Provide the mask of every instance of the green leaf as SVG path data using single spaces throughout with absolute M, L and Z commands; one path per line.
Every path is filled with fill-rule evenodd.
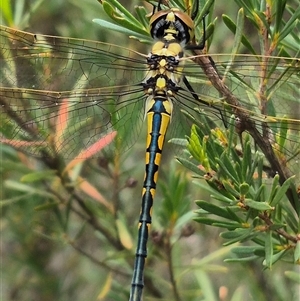
M 215 0 L 208 0 L 203 2 L 202 1 L 202 5 L 203 3 L 205 4 L 201 6 L 201 10 L 197 15 L 194 21 L 195 27 L 196 27 L 201 23 L 203 19 L 210 10 L 211 8 L 214 4 Z M 184 5 L 182 8 L 182 10 L 183 12 L 186 8 Z
M 238 287 L 234 292 L 230 300 L 231 301 L 239 301 L 243 300 L 243 299 L 245 295 L 245 288 Z
M 280 201 L 284 200 L 284 198 L 285 194 L 290 187 L 294 180 L 295 176 L 291 176 L 293 177 L 288 178 L 278 190 L 277 188 L 276 194 L 272 197 L 274 198 L 270 199 L 269 204 L 275 207 Z
M 211 301 L 215 301 L 219 300 L 216 295 L 214 288 L 210 279 L 204 271 L 200 269 L 199 268 L 195 274 L 194 274 L 199 284 L 199 287 L 204 288 L 206 289 L 204 290 L 203 291 L 204 299 L 207 300 Z
M 273 261 L 273 245 L 272 230 L 271 232 L 270 230 L 266 232 L 265 247 L 265 265 L 270 269 L 271 269 Z
M 241 224 L 240 223 L 240 228 L 233 231 L 222 232 L 220 235 L 222 238 L 227 239 L 234 239 L 239 238 L 237 239 L 243 238 L 248 235 L 250 233 L 248 228 L 246 229 L 241 228 Z
M 197 127 L 194 125 L 192 125 L 191 132 L 188 142 L 188 149 L 192 156 L 199 162 L 204 166 L 205 170 L 210 170 L 209 163 L 206 152 L 206 147 L 207 137 L 203 137 L 203 138 L 201 142 L 197 132 Z
M 212 225 L 219 227 L 226 228 L 230 230 L 234 230 L 238 228 L 241 228 L 242 227 L 241 223 L 233 222 L 227 222 L 219 221 L 217 222 L 216 222 Z
M 21 173 L 26 173 L 30 172 L 30 169 L 21 162 L 18 161 L 18 160 L 14 155 L 12 159 L 8 159 L 1 161 L 1 168 L 5 170 L 13 171 L 17 171 Z M 1 146 L 2 148 L 2 145 Z
M 44 0 L 34 0 L 36 1 L 31 1 L 30 6 L 30 10 L 26 11 L 26 5 L 25 1 L 14 1 L 15 3 L 13 22 L 15 23 L 9 25 L 13 27 L 16 26 L 19 28 L 24 28 L 28 27 L 29 22 L 31 18 L 35 13 L 39 7 L 43 4 Z M 5 1 L 1 1 L 1 6 L 2 4 Z
M 199 168 L 199 166 L 193 163 L 189 160 L 182 158 L 176 158 L 183 166 L 195 173 L 201 176 L 203 176 L 207 174 L 206 172 Z
M 122 6 L 120 2 L 116 0 L 104 0 L 103 2 L 102 0 L 102 5 L 106 13 L 112 18 L 118 20 L 118 19 L 122 20 L 126 20 L 131 23 L 137 25 L 137 26 L 140 25 L 136 18 L 123 6 Z
M 39 189 L 35 188 L 28 185 L 22 184 L 20 182 L 9 180 L 8 180 L 4 182 L 5 186 L 5 187 L 21 192 L 25 193 L 36 194 L 41 196 L 45 198 L 48 198 L 56 200 L 56 198 L 53 194 L 46 191 L 47 190 Z
M 176 231 L 180 230 L 195 217 L 195 213 L 192 211 L 188 211 L 188 212 L 179 217 L 174 228 L 174 231 Z
M 186 147 L 187 147 L 188 143 L 187 139 L 179 138 L 170 138 L 172 139 L 168 140 L 168 143 L 170 143 L 181 146 Z
M 224 180 L 223 179 L 222 183 L 224 186 L 226 190 L 227 191 L 231 194 L 235 196 L 238 200 L 240 196 L 239 193 L 232 184 L 231 182 Z
M 141 42 L 150 44 L 154 42 L 153 41 L 149 36 L 149 39 L 144 35 L 138 33 L 134 31 L 110 22 L 100 19 L 93 19 L 92 21 L 97 24 L 104 28 L 109 29 L 113 31 L 119 32 L 127 35 L 128 36 L 136 37 Z
M 300 240 L 298 240 L 296 244 L 295 250 L 294 253 L 294 261 L 296 264 L 300 264 Z
M 278 1 L 271 2 L 272 4 L 270 5 L 274 6 L 273 5 L 275 6 L 275 11 L 276 13 L 274 15 L 275 20 L 274 27 L 274 32 L 277 33 L 280 31 L 280 27 L 282 23 L 283 17 L 283 15 L 285 11 L 285 7 L 286 1 L 280 1 L 282 0 Z M 272 6 L 271 8 L 272 10 Z
M 295 282 L 299 284 L 300 286 L 300 280 L 299 273 L 294 271 L 287 271 L 283 273 L 285 274 L 285 276 Z
M 247 262 L 256 260 L 260 257 L 256 256 L 248 256 L 250 257 L 238 258 L 234 258 L 226 259 L 223 261 L 229 263 L 234 262 Z
M 146 17 L 148 13 L 148 12 L 145 8 L 144 6 L 136 6 L 135 9 L 138 19 L 141 24 L 143 24 L 144 28 L 148 28 L 149 26 L 149 22 L 147 18 Z
M 284 228 L 285 226 L 286 228 L 286 224 L 282 222 L 283 223 L 276 223 L 269 226 L 269 229 L 273 231 Z
M 271 264 L 273 265 L 278 261 L 284 257 L 284 255 L 289 251 L 285 250 L 283 250 L 277 253 L 273 254 L 272 259 L 272 260 Z M 264 260 L 263 265 L 266 265 L 266 260 Z
M 210 225 L 224 228 L 234 230 L 237 228 L 241 228 L 242 227 L 241 223 L 237 222 L 223 222 L 219 220 L 211 218 L 203 217 L 202 216 L 206 214 L 207 215 L 208 213 L 204 211 L 202 209 L 194 211 L 197 214 L 201 216 L 192 218 L 197 222 L 201 223 L 202 224 Z
M 252 152 L 249 135 L 246 135 L 244 146 L 243 158 L 242 163 L 242 172 L 243 180 L 245 181 L 249 180 L 247 178 L 247 171 L 252 167 L 250 166 L 254 166 L 254 164 L 252 156 Z
M 271 205 L 266 202 L 260 202 L 254 201 L 251 199 L 245 199 L 244 202 L 244 204 L 248 206 L 253 209 L 255 209 L 261 211 L 270 210 L 274 210 L 274 207 L 270 206 Z
M 299 5 L 297 9 L 295 12 L 288 21 L 285 25 L 283 29 L 280 30 L 278 39 L 278 43 L 282 41 L 286 36 L 290 34 L 294 27 L 298 25 L 296 24 L 299 24 L 300 14 L 300 7 Z
M 222 176 L 226 179 L 230 179 L 234 182 L 232 183 L 238 184 L 240 181 L 240 179 L 232 162 L 225 152 L 222 155 L 222 157 L 218 158 L 215 159 L 221 168 L 222 172 Z
M 246 195 L 249 191 L 249 184 L 248 184 L 244 182 L 245 183 L 240 184 L 239 190 L 240 188 L 240 194 L 242 195 Z
M 234 212 L 235 211 L 240 212 L 240 207 L 238 206 L 227 206 L 226 209 L 228 212 L 230 216 L 230 219 L 233 220 L 238 221 L 236 222 L 242 223 L 241 217 L 240 219 Z
M 242 225 L 240 225 L 240 227 L 235 229 L 234 231 L 223 232 L 219 235 L 223 238 L 229 241 L 223 244 L 225 246 L 238 242 L 241 242 L 246 240 L 250 240 L 259 235 L 257 232 L 253 232 L 251 228 L 242 228 Z
M 131 250 L 133 246 L 133 243 L 132 238 L 128 229 L 127 224 L 125 221 L 125 217 L 120 212 L 119 216 L 120 217 L 116 219 L 116 225 L 118 236 L 122 245 L 128 250 Z
M 29 199 L 33 195 L 31 194 L 22 194 L 22 195 L 15 197 L 7 199 L 2 199 L 0 202 L 0 208 L 7 206 L 12 205 L 15 203 Z
M 11 1 L 9 0 L 5 0 L 7 1 L 1 1 L 1 5 L 0 9 L 2 17 L 5 21 L 5 23 L 9 26 L 13 26 L 13 15 Z
M 271 190 L 269 194 L 269 201 L 268 201 L 270 204 L 276 194 L 276 192 L 279 186 L 279 176 L 280 175 L 276 174 L 273 179 L 272 184 Z
M 228 16 L 224 14 L 223 13 L 222 18 L 224 23 L 232 33 L 233 31 L 234 35 L 237 29 L 236 25 L 229 16 Z M 241 40 L 242 44 L 253 54 L 256 54 L 256 52 L 252 45 L 252 44 L 243 33 Z
M 126 28 L 131 31 L 143 36 L 144 36 L 144 39 L 148 37 L 150 37 L 149 31 L 144 27 L 142 23 L 141 23 L 124 7 L 117 1 L 113 0 L 109 0 L 111 1 L 103 1 L 102 5 L 104 10 L 108 16 L 114 20 L 117 23 L 124 28 Z
M 225 72 L 223 76 L 224 78 L 227 77 L 227 73 L 229 73 L 231 68 L 233 65 L 235 57 L 238 52 L 241 42 L 243 34 L 244 22 L 244 11 L 242 7 L 238 12 L 237 21 L 237 23 L 235 27 L 235 32 L 233 44 L 230 58 L 226 66 L 226 68 Z
M 207 48 L 208 50 L 211 45 L 211 41 L 210 43 L 211 39 L 209 38 L 213 37 L 213 34 L 215 30 L 216 26 L 214 23 L 210 23 L 206 28 L 205 33 L 205 35 L 207 43 Z M 217 18 L 216 18 L 214 22 L 218 21 L 217 20 Z
M 56 176 L 57 172 L 56 170 L 44 170 L 42 171 L 38 171 L 30 173 L 25 175 L 21 178 L 21 182 L 26 183 L 36 182 L 41 181 L 53 179 Z
M 198 206 L 204 210 L 205 210 L 210 213 L 227 219 L 231 219 L 232 217 L 232 215 L 225 209 L 208 202 L 202 201 L 198 200 L 200 201 L 195 201 L 195 202 Z
M 194 219 L 193 217 L 193 220 L 199 223 L 207 225 L 212 225 L 217 222 L 218 222 L 218 220 L 210 218 L 199 217 L 195 217 Z M 196 212 L 197 214 L 197 211 Z
M 193 183 L 199 187 L 203 189 L 204 189 L 212 194 L 212 197 L 216 198 L 221 201 L 227 203 L 231 204 L 235 199 L 233 195 L 232 198 L 232 199 L 228 197 L 228 195 L 224 193 L 221 192 L 223 191 L 219 191 L 216 189 L 216 185 L 212 186 L 206 184 L 210 184 L 210 181 L 209 181 L 206 183 L 199 181 L 193 181 Z
M 269 32 L 271 32 L 270 27 L 269 20 L 267 20 L 266 16 L 264 11 L 259 11 L 261 10 L 256 9 L 253 15 L 254 15 L 256 23 L 260 31 L 263 28 Z
M 264 250 L 264 248 L 259 246 L 239 246 L 231 249 L 231 252 L 237 254 L 238 256 L 245 257 L 245 256 L 249 257 L 254 255 L 256 256 L 255 252 L 256 253 L 259 249 L 259 251 Z
M 280 123 L 279 131 L 279 135 L 276 135 L 276 140 L 279 146 L 279 151 L 283 153 L 284 153 L 285 148 L 285 144 L 287 140 L 288 128 L 289 128 L 288 125 L 287 120 L 283 118 Z
M 49 210 L 50 209 L 57 208 L 58 206 L 59 204 L 60 206 L 60 202 L 56 201 L 57 202 L 48 202 L 39 206 L 34 207 L 34 210 L 37 211 Z

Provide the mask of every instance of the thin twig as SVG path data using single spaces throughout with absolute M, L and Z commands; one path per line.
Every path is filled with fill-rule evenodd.
M 76 245 L 74 241 L 70 240 L 68 240 L 68 243 L 77 251 L 81 254 L 86 257 L 94 263 L 102 267 L 119 275 L 127 277 L 130 277 L 131 275 L 127 273 L 122 271 L 118 268 L 119 269 L 116 269 L 108 265 L 104 262 L 100 261 L 94 257 L 90 254 L 89 254 L 77 245 Z
M 282 229 L 276 229 L 272 231 L 274 231 L 288 240 L 293 241 L 291 242 L 297 243 L 298 240 L 297 237 L 293 236 L 289 234 L 285 231 Z M 270 227 L 274 225 L 274 224 L 269 217 L 269 215 L 265 213 L 261 213 L 258 215 L 266 224 L 266 225 Z
M 166 243 L 165 243 L 167 255 L 168 271 L 169 269 L 170 281 L 173 289 L 174 299 L 177 301 L 181 301 L 180 295 L 178 290 L 177 283 L 175 279 L 173 264 L 172 255 L 172 247 L 170 239 L 171 238 L 171 234 L 169 233 L 170 234 L 166 235 Z

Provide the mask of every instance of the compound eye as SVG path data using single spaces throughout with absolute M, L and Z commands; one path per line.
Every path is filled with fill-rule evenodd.
M 150 19 L 149 23 L 151 28 L 156 25 L 156 24 L 161 18 L 169 13 L 169 10 L 163 10 L 159 11 L 152 15 L 152 17 Z
M 192 31 L 194 31 L 194 23 L 190 16 L 187 14 L 183 12 L 178 10 L 179 11 L 175 11 L 176 18 L 177 17 L 180 21 L 180 22 L 190 29 Z

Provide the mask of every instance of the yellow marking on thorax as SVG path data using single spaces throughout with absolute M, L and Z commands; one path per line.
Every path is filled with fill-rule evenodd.
M 166 42 L 159 41 L 155 43 L 152 48 L 152 54 L 156 55 L 167 56 L 174 56 L 174 57 L 178 55 L 182 52 L 182 48 L 180 44 L 176 42 L 175 42 L 168 44 L 164 43 Z M 166 46 L 167 44 L 167 48 Z
M 159 71 L 160 74 L 164 74 L 166 71 L 166 65 L 167 63 L 165 59 L 161 59 L 163 60 L 160 60 L 159 65 L 160 66 Z
M 159 77 L 156 81 L 156 87 L 158 91 L 164 91 L 166 88 L 166 82 L 165 78 Z

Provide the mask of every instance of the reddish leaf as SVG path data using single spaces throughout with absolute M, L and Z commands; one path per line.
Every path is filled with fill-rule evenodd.
M 116 135 L 116 131 L 114 131 L 102 138 L 86 149 L 81 151 L 67 166 L 65 170 L 66 171 L 71 169 L 76 165 L 94 156 L 97 152 L 101 151 L 104 147 L 111 143 L 111 142 L 114 138 Z

